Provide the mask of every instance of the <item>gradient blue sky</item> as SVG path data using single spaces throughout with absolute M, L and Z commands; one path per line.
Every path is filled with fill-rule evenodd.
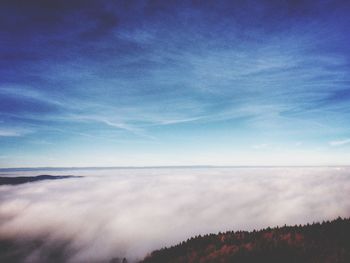
M 124 1 L 4 0 L 0 5 L 0 167 L 46 166 L 131 166 L 166 165 L 350 165 L 350 5 L 348 1 Z

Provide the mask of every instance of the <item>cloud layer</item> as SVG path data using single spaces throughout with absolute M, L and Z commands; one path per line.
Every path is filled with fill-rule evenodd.
M 229 230 L 250 230 L 270 226 L 289 224 L 299 224 L 350 215 L 350 205 L 347 201 L 350 190 L 350 169 L 345 167 L 335 168 L 303 168 L 254 168 L 138 169 L 93 170 L 55 172 L 87 176 L 83 178 L 57 181 L 46 181 L 16 186 L 0 186 L 0 239 L 15 241 L 16 248 L 10 251 L 26 262 L 45 262 L 53 255 L 65 262 L 106 262 L 114 257 L 126 257 L 131 260 L 139 259 L 154 249 L 175 244 L 194 235 Z M 42 244 L 34 248 L 29 245 Z M 21 172 L 29 175 L 34 172 Z

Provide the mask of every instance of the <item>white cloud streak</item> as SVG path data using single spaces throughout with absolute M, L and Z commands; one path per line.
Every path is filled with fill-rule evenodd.
M 28 130 L 22 129 L 14 129 L 0 128 L 0 137 L 18 137 L 23 136 L 31 131 Z
M 340 140 L 330 141 L 329 144 L 331 146 L 340 146 L 350 144 L 350 139 L 343 139 L 345 140 Z
M 255 149 L 259 150 L 260 149 L 266 149 L 269 145 L 265 143 L 261 144 L 253 145 L 252 148 Z

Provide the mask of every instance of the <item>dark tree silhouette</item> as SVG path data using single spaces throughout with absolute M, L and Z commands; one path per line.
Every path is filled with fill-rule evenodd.
M 179 244 L 169 248 L 164 248 L 153 252 L 140 262 L 147 263 L 202 263 L 227 262 L 250 263 L 256 262 L 263 263 L 346 263 L 350 262 L 350 219 L 337 218 L 335 221 L 309 224 L 302 226 L 287 226 L 263 229 L 264 230 L 248 232 L 244 231 L 230 232 L 197 236 Z

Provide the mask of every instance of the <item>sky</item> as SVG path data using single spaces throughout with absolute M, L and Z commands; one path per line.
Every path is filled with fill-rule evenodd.
M 350 5 L 348 1 L 123 1 L 2 0 L 0 7 L 0 167 L 70 166 L 146 166 L 169 165 L 350 165 L 350 160 L 350 33 Z

